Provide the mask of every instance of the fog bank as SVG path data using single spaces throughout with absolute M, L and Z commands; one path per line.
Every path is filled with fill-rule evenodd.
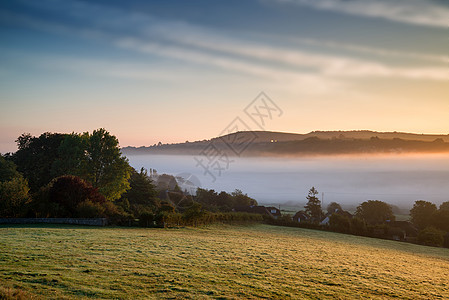
M 198 178 L 203 188 L 230 192 L 236 189 L 240 189 L 260 202 L 271 203 L 306 203 L 305 198 L 310 187 L 315 186 L 320 193 L 320 199 L 324 195 L 324 205 L 334 201 L 346 205 L 355 205 L 370 199 L 381 200 L 402 207 L 411 207 L 416 200 L 425 200 L 430 201 L 438 205 L 445 201 L 449 201 L 449 159 L 448 155 L 370 156 L 336 156 L 281 158 L 262 157 L 256 158 L 232 158 L 228 168 L 222 171 L 221 176 L 215 171 L 216 181 L 212 180 L 197 163 L 192 156 L 170 155 L 128 155 L 130 163 L 136 169 L 143 167 L 148 169 L 153 168 L 160 174 L 164 173 L 174 175 L 182 173 L 190 173 Z

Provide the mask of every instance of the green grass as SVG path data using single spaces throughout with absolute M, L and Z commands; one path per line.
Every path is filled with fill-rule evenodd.
M 316 299 L 331 298 L 395 298 L 416 299 L 449 298 L 449 249 L 434 248 L 391 241 L 380 240 L 311 230 L 263 225 L 243 226 L 213 226 L 202 228 L 164 229 L 108 228 L 97 228 L 66 226 L 34 226 L 0 227 L 0 298 L 59 298 L 192 298 L 196 299 L 209 298 L 229 299 L 244 298 Z

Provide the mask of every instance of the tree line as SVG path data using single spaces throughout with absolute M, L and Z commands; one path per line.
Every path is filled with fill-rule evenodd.
M 343 233 L 379 237 L 404 236 L 404 231 L 411 231 L 402 223 L 396 221 L 391 205 L 378 200 L 369 200 L 360 204 L 354 214 L 344 211 L 338 203 L 331 203 L 327 208 L 327 215 L 323 212 L 317 190 L 313 187 L 309 190 L 305 211 L 301 213 L 301 223 L 294 222 L 291 216 L 285 215 L 275 220 L 266 216 L 237 212 L 240 208 L 258 206 L 257 201 L 239 190 L 229 193 L 198 188 L 194 196 L 180 189 L 174 177 L 166 174 L 161 175 L 167 182 L 158 182 L 156 186 L 145 169 L 135 170 L 120 151 L 118 139 L 104 129 L 99 129 L 92 132 L 63 134 L 59 133 L 44 133 L 37 137 L 24 133 L 16 140 L 18 147 L 17 152 L 0 155 L 0 217 L 72 217 L 87 218 L 106 217 L 110 223 L 119 225 L 162 226 L 176 226 L 209 224 L 215 222 L 229 223 L 248 222 L 267 222 L 273 224 L 331 230 Z M 411 223 L 417 231 L 416 236 L 408 234 L 409 240 L 429 245 L 444 245 L 444 237 L 449 230 L 449 202 L 444 202 L 438 209 L 435 204 L 419 199 L 410 211 Z
M 164 226 L 194 225 L 207 224 L 213 222 L 226 222 L 230 223 L 250 221 L 261 221 L 261 217 L 242 213 L 234 213 L 233 208 L 237 206 L 258 204 L 255 200 L 238 190 L 230 194 L 225 192 L 218 193 L 212 190 L 198 189 L 196 197 L 180 190 L 176 183 L 171 188 L 167 186 L 156 187 L 144 169 L 136 170 L 130 166 L 127 158 L 122 155 L 117 138 L 104 129 L 99 129 L 92 132 L 63 134 L 59 133 L 44 133 L 37 137 L 24 133 L 16 140 L 18 148 L 17 152 L 0 155 L 0 217 L 65 217 L 86 218 L 107 217 L 110 223 L 119 225 Z
M 377 200 L 369 200 L 362 203 L 358 206 L 354 214 L 348 212 L 343 210 L 340 204 L 333 202 L 327 206 L 327 214 L 325 214 L 321 206 L 321 200 L 317 197 L 318 191 L 312 186 L 306 198 L 308 201 L 304 207 L 306 211 L 297 213 L 304 219 L 299 222 L 290 216 L 286 215 L 276 220 L 274 219 L 268 221 L 272 224 L 326 230 L 349 234 L 372 237 L 393 239 L 412 242 L 432 246 L 444 246 L 449 248 L 449 201 L 443 203 L 438 207 L 434 204 L 430 202 L 422 200 L 415 201 L 413 208 L 410 211 L 410 221 L 396 221 L 392 206 L 385 202 Z

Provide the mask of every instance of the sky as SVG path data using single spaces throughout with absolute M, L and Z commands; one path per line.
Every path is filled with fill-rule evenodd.
M 126 1 L 18 0 L 0 2 L 0 152 L 16 151 L 16 137 L 24 133 L 39 135 L 44 132 L 82 132 L 105 128 L 118 137 L 121 146 L 147 146 L 159 142 L 170 143 L 208 139 L 230 129 L 237 118 L 245 124 L 244 129 L 305 133 L 315 130 L 367 130 L 449 134 L 449 1 L 414 0 L 228 0 L 224 1 L 194 0 Z M 245 113 L 261 93 L 277 109 L 261 126 Z

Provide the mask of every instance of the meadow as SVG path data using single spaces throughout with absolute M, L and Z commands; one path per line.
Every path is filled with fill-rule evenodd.
M 428 299 L 449 298 L 449 249 L 435 248 L 404 243 L 312 230 L 264 225 L 233 226 L 217 225 L 199 228 L 159 229 L 124 228 L 101 228 L 66 226 L 21 225 L 23 226 L 0 226 L 0 299 L 17 297 L 41 299 L 106 298 L 119 298 L 123 299 L 150 298 L 234 299 L 239 298 L 310 299 L 342 299 L 377 298 Z

